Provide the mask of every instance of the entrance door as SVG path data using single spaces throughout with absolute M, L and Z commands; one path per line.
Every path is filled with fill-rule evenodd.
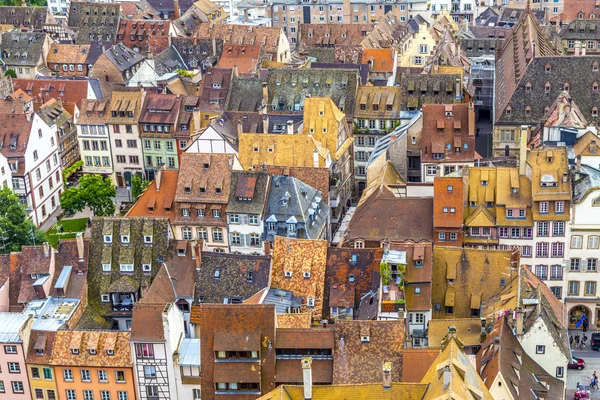
M 124 174 L 124 178 L 126 186 L 131 186 L 132 180 L 132 173 L 128 171 L 127 170 Z
M 123 187 L 124 186 L 124 182 L 123 177 L 121 173 L 117 173 L 117 184 L 119 187 Z

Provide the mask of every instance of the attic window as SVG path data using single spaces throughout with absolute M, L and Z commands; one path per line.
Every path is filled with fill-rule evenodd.
M 415 260 L 415 267 L 422 267 L 423 263 L 422 265 L 422 260 Z
M 102 271 L 105 272 L 110 272 L 111 270 L 111 264 L 109 263 L 104 263 L 106 264 L 102 264 Z
M 214 271 L 214 279 L 216 280 L 220 280 L 220 269 L 218 268 L 217 267 Z
M 89 349 L 89 354 L 92 355 L 96 355 L 97 353 L 96 349 Z
M 311 273 L 309 272 L 303 272 L 303 278 L 306 279 L 310 279 Z
M 315 299 L 313 298 L 309 298 L 308 297 L 307 302 L 308 307 L 314 307 L 315 305 Z
M 74 349 L 76 348 L 72 349 L 71 348 L 72 354 L 77 355 L 79 354 L 79 349 Z
M 599 92 L 598 91 L 598 82 L 594 82 L 592 85 L 592 91 L 595 93 Z
M 285 278 L 290 279 L 292 278 L 292 272 L 290 271 L 284 271 L 284 274 Z
M 150 273 L 151 271 L 151 264 L 143 264 L 143 268 L 142 268 L 144 273 Z
M 124 244 L 128 244 L 130 243 L 130 239 L 129 235 L 122 235 L 121 238 L 121 242 Z
M 355 281 L 355 276 L 352 274 L 350 274 L 349 277 L 349 281 L 350 283 L 354 283 Z
M 512 107 L 510 106 L 508 106 L 505 111 L 505 112 L 507 115 L 511 115 L 512 113 Z
M 570 86 L 568 82 L 565 82 L 563 85 L 563 90 L 565 91 L 569 91 Z
M 594 117 L 598 117 L 598 109 L 597 107 L 593 107 L 592 110 L 592 116 Z
M 101 301 L 104 303 L 108 303 L 110 300 L 110 296 L 107 294 L 102 294 L 101 297 Z
M 112 236 L 110 235 L 104 235 L 104 242 L 105 244 L 109 244 L 112 243 Z
M 525 91 L 527 92 L 531 92 L 531 88 L 532 86 L 530 82 L 527 82 L 525 86 Z
M 547 63 L 545 66 L 545 73 L 551 73 L 552 69 L 551 65 L 549 64 L 551 63 Z
M 148 244 L 152 244 L 152 237 L 151 235 L 147 235 L 145 236 L 144 237 L 144 243 Z
M 551 85 L 550 82 L 546 82 L 545 87 L 545 93 L 550 93 L 551 89 Z
M 184 193 L 186 194 L 190 194 L 191 192 L 191 188 L 189 187 L 184 187 Z
M 525 113 L 526 115 L 530 115 L 531 113 L 531 108 L 529 105 L 525 107 Z
M 361 335 L 361 343 L 366 343 L 364 344 L 370 343 L 370 337 L 365 335 Z

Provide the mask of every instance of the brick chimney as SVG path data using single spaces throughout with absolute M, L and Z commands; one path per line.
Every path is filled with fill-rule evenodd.
M 288 134 L 292 135 L 294 132 L 294 124 L 293 120 L 288 120 L 286 123 L 287 130 L 287 134 Z
M 80 262 L 84 261 L 85 256 L 84 251 L 84 242 L 83 233 L 80 232 L 76 234 L 76 238 L 77 248 L 79 260 Z
M 47 258 L 50 256 L 50 247 L 48 242 L 44 242 L 43 245 L 44 256 Z
M 312 400 L 312 370 L 311 366 L 312 362 L 312 357 L 304 357 L 301 361 L 303 376 L 304 400 Z
M 265 113 L 267 112 L 266 109 L 267 106 L 268 108 L 268 89 L 267 82 L 263 82 L 262 92 L 263 96 L 263 100 L 262 103 L 265 108 Z
M 519 155 L 519 174 L 523 177 L 526 173 L 526 165 L 527 151 L 528 133 L 529 133 L 527 125 L 522 125 L 520 132 Z
M 243 124 L 241 120 L 238 120 L 237 125 L 237 129 L 238 135 L 240 135 L 241 136 L 243 132 Z
M 163 168 L 159 168 L 156 174 L 155 179 L 156 187 L 156 191 L 159 192 L 160 190 L 162 179 L 162 172 Z
M 179 5 L 179 1 L 177 0 L 173 0 L 174 11 L 174 15 L 175 19 L 176 19 L 180 18 L 181 14 Z
M 271 250 L 271 244 L 268 240 L 264 242 L 264 250 L 265 256 L 270 256 Z
M 523 308 L 519 307 L 516 311 L 516 335 L 519 336 L 523 335 L 524 331 L 524 317 L 525 313 Z
M 392 385 L 392 363 L 390 362 L 384 362 L 383 365 L 383 387 L 386 391 L 387 390 L 391 389 Z

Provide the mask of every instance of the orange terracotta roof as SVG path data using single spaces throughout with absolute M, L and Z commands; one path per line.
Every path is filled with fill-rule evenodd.
M 221 68 L 232 68 L 237 65 L 238 73 L 243 75 L 252 73 L 257 67 L 257 65 L 261 58 L 261 45 L 249 45 L 225 44 L 220 59 L 216 67 Z
M 129 217 L 167 217 L 172 224 L 174 217 L 174 206 L 173 202 L 176 190 L 178 177 L 178 171 L 174 170 L 164 170 L 160 172 L 160 190 L 157 190 L 157 179 L 154 180 L 126 215 Z
M 409 382 L 417 383 L 421 381 L 432 364 L 439 354 L 441 352 L 437 349 L 405 349 L 403 352 L 402 382 Z
M 53 365 L 65 366 L 70 365 L 74 366 L 123 367 L 132 367 L 132 360 L 129 342 L 130 336 L 130 332 L 104 331 L 94 331 L 58 330 L 55 335 L 52 357 L 49 363 Z M 90 342 L 96 347 L 96 354 L 91 354 L 88 350 Z M 108 342 L 112 348 L 113 354 L 109 355 L 106 350 Z M 73 354 L 72 348 L 78 349 L 78 354 Z
M 393 72 L 394 66 L 394 49 L 363 49 L 362 54 L 362 64 L 367 64 L 370 60 L 372 63 L 372 72 Z

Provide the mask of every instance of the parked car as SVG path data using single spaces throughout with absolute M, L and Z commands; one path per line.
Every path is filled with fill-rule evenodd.
M 591 336 L 591 349 L 596 351 L 600 350 L 600 332 L 593 332 Z
M 583 359 L 579 358 L 573 358 L 569 364 L 568 362 L 568 369 L 573 369 L 582 370 L 585 366 L 585 362 Z

